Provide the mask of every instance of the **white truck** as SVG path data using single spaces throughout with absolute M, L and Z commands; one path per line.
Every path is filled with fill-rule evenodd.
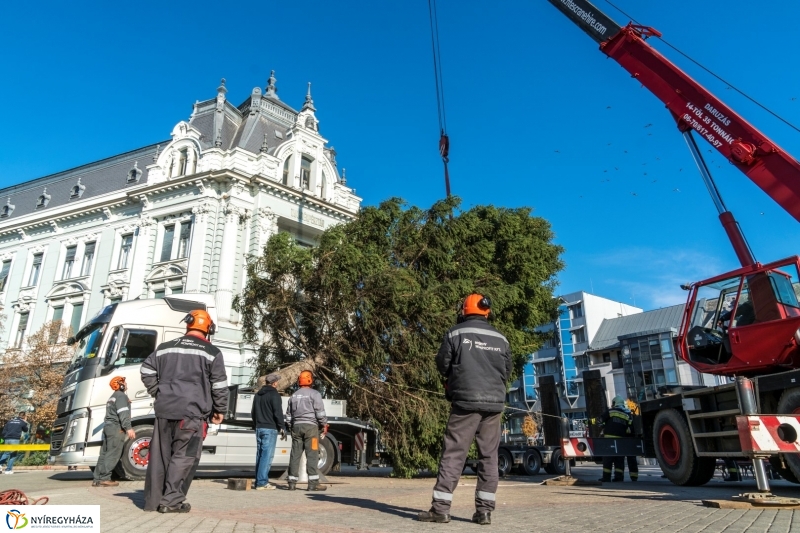
M 204 309 L 216 320 L 214 297 L 206 294 L 186 294 L 157 299 L 138 299 L 109 305 L 83 325 L 71 341 L 76 349 L 66 372 L 58 401 L 57 414 L 50 436 L 50 463 L 60 465 L 95 465 L 99 456 L 106 402 L 111 393 L 109 382 L 115 376 L 125 376 L 131 403 L 131 418 L 136 437 L 126 441 L 122 458 L 115 471 L 121 479 L 143 479 L 147 467 L 154 420 L 153 400 L 140 379 L 140 365 L 158 344 L 181 336 L 186 332 L 180 321 L 191 310 Z M 255 433 L 251 425 L 250 411 L 254 390 L 234 385 L 230 387 L 229 409 L 224 423 L 210 426 L 208 435 L 204 442 L 199 469 L 254 469 L 256 450 Z M 361 467 L 380 461 L 376 430 L 370 424 L 346 417 L 346 400 L 325 399 L 324 403 L 330 426 L 326 438 L 321 441 L 319 467 L 323 475 L 343 463 L 356 463 L 356 457 Z M 278 440 L 272 468 L 276 470 L 288 468 L 291 440 Z M 355 447 L 366 442 L 365 450 L 357 452 Z M 284 410 L 289 397 L 285 397 Z

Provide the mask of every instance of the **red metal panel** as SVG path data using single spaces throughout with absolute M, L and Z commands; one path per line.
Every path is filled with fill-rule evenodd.
M 663 102 L 673 115 L 682 131 L 693 129 L 798 221 L 800 221 L 800 164 L 780 147 L 648 44 L 640 36 L 641 29 L 629 24 L 616 35 L 601 45 L 601 50 L 614 59 L 645 87 Z
M 755 415 L 751 416 L 737 416 L 737 426 L 743 453 L 751 454 L 800 453 L 800 444 L 797 440 L 797 436 L 800 435 L 800 416 L 784 415 Z M 785 440 L 788 434 L 796 439 L 791 443 Z

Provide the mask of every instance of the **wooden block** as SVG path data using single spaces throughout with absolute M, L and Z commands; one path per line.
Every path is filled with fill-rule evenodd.
M 246 491 L 251 489 L 252 480 L 247 478 L 229 478 L 227 488 L 233 490 L 242 490 Z

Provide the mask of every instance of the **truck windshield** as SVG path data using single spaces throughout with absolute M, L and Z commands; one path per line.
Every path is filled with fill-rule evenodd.
M 87 359 L 95 358 L 98 355 L 107 324 L 102 324 L 97 324 L 93 327 L 85 332 L 81 338 L 76 343 L 76 349 L 69 367 L 69 372 L 82 367 Z

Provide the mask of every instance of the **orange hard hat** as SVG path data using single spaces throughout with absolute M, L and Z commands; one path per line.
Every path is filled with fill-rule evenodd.
M 115 391 L 119 390 L 121 385 L 125 387 L 126 381 L 125 377 L 119 376 L 112 378 L 110 382 L 110 387 Z
M 486 297 L 477 293 L 472 293 L 464 300 L 463 309 L 463 315 L 481 315 L 485 317 L 489 316 L 491 308 L 491 301 Z
M 198 309 L 192 311 L 184 317 L 183 322 L 186 322 L 186 330 L 197 330 L 207 335 L 213 335 L 216 330 L 216 326 L 210 316 L 205 310 Z
M 306 370 L 301 372 L 298 378 L 298 385 L 302 387 L 305 386 L 311 386 L 313 383 L 313 375 L 311 371 Z

